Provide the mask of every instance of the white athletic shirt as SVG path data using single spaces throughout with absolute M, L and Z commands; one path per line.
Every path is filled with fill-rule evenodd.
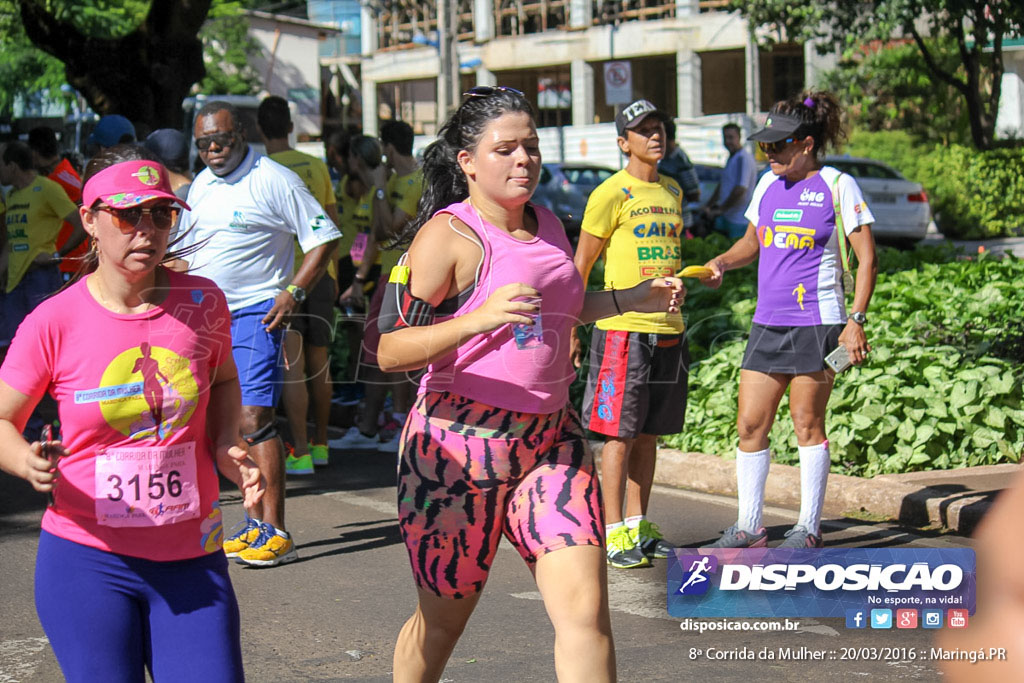
M 290 281 L 293 274 L 295 236 L 304 253 L 341 237 L 339 230 L 327 216 L 299 176 L 282 165 L 250 149 L 239 167 L 224 177 L 218 177 L 205 168 L 191 184 L 187 200 L 193 210 L 183 212 L 177 230 L 188 230 L 180 246 L 186 246 L 205 240 L 209 240 L 187 258 L 191 273 L 212 279 L 224 292 L 230 310 L 235 311 L 276 297 Z
M 842 281 L 842 271 L 833 190 L 837 191 L 843 226 L 847 235 L 859 227 L 875 221 L 855 180 L 826 165 L 816 174 L 794 184 L 767 171 L 758 183 L 744 217 L 756 227 L 759 245 L 758 282 L 758 302 L 754 317 L 754 323 L 775 326 L 807 326 L 846 323 L 846 315 Z

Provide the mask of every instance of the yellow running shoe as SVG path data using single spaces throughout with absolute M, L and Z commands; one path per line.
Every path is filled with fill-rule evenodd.
M 270 567 L 296 560 L 298 556 L 291 538 L 278 534 L 274 527 L 262 522 L 259 526 L 260 533 L 258 538 L 247 548 L 236 555 L 236 562 L 250 566 L 259 567 Z
M 259 537 L 260 533 L 259 522 L 251 518 L 247 515 L 245 519 L 233 528 L 231 535 L 223 542 L 223 549 L 227 558 L 234 558 L 242 551 L 246 549 Z

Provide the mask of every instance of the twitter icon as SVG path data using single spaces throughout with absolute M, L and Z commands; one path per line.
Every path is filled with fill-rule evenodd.
M 892 611 L 889 609 L 871 609 L 871 627 L 874 629 L 892 629 Z

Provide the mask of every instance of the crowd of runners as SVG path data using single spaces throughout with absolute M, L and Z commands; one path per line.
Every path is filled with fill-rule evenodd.
M 399 634 L 393 661 L 396 681 L 437 681 L 480 596 L 502 535 L 517 549 L 533 573 L 555 631 L 555 665 L 560 680 L 615 680 L 606 571 L 650 565 L 675 550 L 648 515 L 658 437 L 684 429 L 688 373 L 682 245 L 690 226 L 684 203 L 699 191 L 688 157 L 668 140 L 672 119 L 646 99 L 629 104 L 615 118 L 624 167 L 591 193 L 575 251 L 555 214 L 530 202 L 542 168 L 534 112 L 526 96 L 510 87 L 470 88 L 419 161 L 413 154 L 413 128 L 398 120 L 382 126 L 379 138 L 341 130 L 326 139 L 326 162 L 291 149 L 288 102 L 271 96 L 260 105 L 254 130 L 229 103 L 209 102 L 197 114 L 192 135 L 158 129 L 139 143 L 128 120 L 106 116 L 90 139 L 94 153 L 80 181 L 45 130 L 3 147 L 0 182 L 8 187 L 0 260 L 0 467 L 48 495 L 36 567 L 37 610 L 64 674 L 77 681 L 196 680 L 242 680 L 238 606 L 227 572 L 227 558 L 258 568 L 286 564 L 299 556 L 285 521 L 285 477 L 308 475 L 347 449 L 398 453 L 397 516 L 418 591 L 418 605 Z M 788 387 L 801 464 L 802 510 L 783 547 L 820 548 L 819 522 L 830 459 L 823 420 L 835 373 L 825 359 L 838 349 L 859 364 L 870 350 L 863 328 L 876 274 L 870 211 L 853 179 L 821 163 L 824 151 L 842 141 L 841 112 L 833 95 L 810 91 L 778 103 L 753 139 L 766 154 L 771 170 L 757 180 L 735 125 L 722 131 L 731 158 L 710 216 L 735 243 L 697 272 L 704 286 L 728 286 L 727 271 L 758 261 L 759 299 L 740 378 L 737 462 L 739 517 L 713 547 L 765 546 L 761 510 L 770 456 L 768 436 L 779 402 Z M 327 441 L 332 395 L 330 349 L 348 344 L 346 375 L 366 387 L 361 410 L 343 438 Z M 226 533 L 218 501 L 217 471 L 242 489 L 246 518 Z M 577 328 L 592 322 L 584 405 L 571 406 L 568 389 L 584 356 Z M 585 429 L 603 437 L 599 475 Z M 850 275 L 849 247 L 860 263 L 855 282 Z M 604 282 L 585 286 L 599 262 Z M 193 144 L 204 169 L 191 175 Z

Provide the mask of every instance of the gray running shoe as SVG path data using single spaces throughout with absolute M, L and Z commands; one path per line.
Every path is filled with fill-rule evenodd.
M 638 546 L 632 541 L 629 529 L 624 526 L 620 526 L 608 534 L 606 545 L 608 566 L 625 569 L 650 566 L 651 562 Z
M 631 539 L 649 559 L 666 559 L 677 547 L 665 540 L 657 525 L 646 520 L 641 520 L 638 527 L 630 531 Z
M 823 540 L 820 535 L 813 534 L 802 525 L 797 525 L 785 533 L 785 540 L 777 547 L 782 548 L 819 548 L 823 547 Z
M 763 526 L 755 533 L 751 533 L 739 530 L 737 526 L 732 526 L 725 530 L 722 537 L 716 541 L 701 547 L 710 548 L 735 548 L 766 547 L 767 534 L 766 530 Z

